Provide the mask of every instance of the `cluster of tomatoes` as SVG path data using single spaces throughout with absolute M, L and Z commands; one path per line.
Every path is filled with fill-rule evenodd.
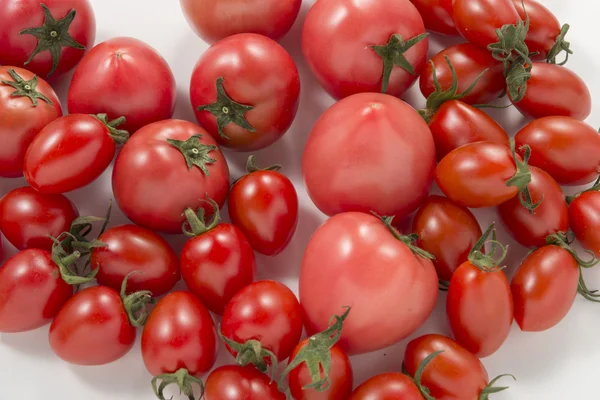
M 189 400 L 203 395 L 206 399 L 405 400 L 483 400 L 507 387 L 496 387 L 479 359 L 497 352 L 507 338 L 514 319 L 523 331 L 544 331 L 558 324 L 570 310 L 578 293 L 598 303 L 600 295 L 586 286 L 581 270 L 595 266 L 600 256 L 600 180 L 582 194 L 566 198 L 560 186 L 594 183 L 600 172 L 600 134 L 583 121 L 591 112 L 591 96 L 585 83 L 564 65 L 572 52 L 565 36 L 569 28 L 536 0 L 317 0 L 307 14 L 302 34 L 302 53 L 319 83 L 338 101 L 320 117 L 309 136 L 301 161 L 306 189 L 315 206 L 331 218 L 313 234 L 301 264 L 299 298 L 279 281 L 255 281 L 256 254 L 279 255 L 293 239 L 299 215 L 298 193 L 278 165 L 261 169 L 253 155 L 248 158 L 247 174 L 232 183 L 222 148 L 246 152 L 267 148 L 286 133 L 297 115 L 301 83 L 294 60 L 277 41 L 289 31 L 299 12 L 302 0 L 264 0 L 260 8 L 223 0 L 181 0 L 182 11 L 197 34 L 212 45 L 197 61 L 190 83 L 190 99 L 199 124 L 173 119 L 177 86 L 169 65 L 151 46 L 133 38 L 113 38 L 95 46 L 95 16 L 88 0 L 23 0 L 14 8 L 9 0 L 0 0 L 0 35 L 0 178 L 24 177 L 29 185 L 3 194 L 0 203 L 0 231 L 19 252 L 0 267 L 0 333 L 18 333 L 49 325 L 49 344 L 58 357 L 75 365 L 106 365 L 124 356 L 134 345 L 137 327 L 143 327 L 141 350 L 157 398 L 164 400 L 166 387 L 174 383 Z M 407 344 L 402 372 L 374 376 L 355 389 L 350 356 L 383 349 L 411 335 L 429 318 L 441 290 L 447 291 L 447 316 L 454 339 L 439 335 L 424 335 Z M 109 227 L 110 207 L 105 217 L 80 216 L 76 207 L 64 194 L 91 184 L 113 163 L 112 188 L 117 205 L 134 224 Z M 494 224 L 483 231 L 470 209 L 496 207 L 501 220 L 515 240 L 531 250 L 510 283 L 502 267 L 508 249 L 497 240 Z M 482 108 L 503 95 L 531 121 L 512 138 Z M 462 35 L 467 42 L 447 47 L 427 62 L 428 30 L 445 35 Z M 75 67 L 67 94 L 68 115 L 49 83 Z M 418 80 L 428 106 L 418 111 L 398 98 Z M 236 364 L 212 370 L 220 341 L 235 358 Z M 189 238 L 179 256 L 160 234 L 186 234 Z M 398 223 L 412 216 L 411 235 L 404 235 Z M 581 258 L 571 246 L 576 237 L 589 254 Z M 227 200 L 230 223 L 221 222 L 220 210 Z M 434 181 L 446 197 L 429 194 Z M 188 291 L 172 291 L 182 277 Z M 210 312 L 222 317 L 217 327 Z

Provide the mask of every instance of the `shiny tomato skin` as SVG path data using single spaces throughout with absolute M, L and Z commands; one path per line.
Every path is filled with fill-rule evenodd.
M 232 224 L 222 223 L 215 228 L 186 242 L 180 256 L 182 276 L 189 290 L 198 297 L 209 310 L 221 315 L 229 301 L 242 289 L 254 281 L 256 266 L 256 261 L 254 253 L 248 241 L 242 232 Z
M 455 25 L 459 33 L 470 42 L 486 49 L 488 45 L 495 43 L 499 41 L 496 30 L 508 24 L 512 25 L 516 25 L 520 18 L 519 14 L 513 4 L 513 0 L 453 0 L 453 13 Z
M 584 249 L 593 251 L 598 258 L 600 255 L 600 192 L 593 191 L 583 193 L 573 200 L 569 206 L 569 214 L 570 228 Z
M 459 35 L 453 20 L 452 0 L 411 0 L 421 15 L 426 29 L 430 31 L 446 35 L 453 36 Z
M 343 0 L 316 1 L 307 14 L 302 35 L 302 50 L 310 68 L 326 91 L 337 100 L 360 92 L 382 92 L 383 60 L 370 46 L 385 45 L 393 34 L 399 34 L 406 41 L 426 32 L 423 21 L 415 6 L 408 0 L 371 0 L 356 2 Z M 413 85 L 418 75 L 414 75 L 399 67 L 394 67 L 391 74 L 387 94 L 398 97 Z M 426 37 L 403 54 L 412 66 L 415 74 L 419 74 L 427 62 L 428 39 Z
M 49 251 L 38 249 L 27 249 L 18 253 L 6 261 L 0 269 L 0 332 L 7 333 L 23 332 L 33 330 L 50 323 L 65 303 L 73 295 L 73 288 L 62 279 L 57 266 L 52 260 L 52 256 Z
M 392 372 L 378 375 L 366 381 L 355 389 L 349 400 L 422 400 L 423 398 L 419 390 L 411 378 L 402 373 Z
M 22 187 L 10 191 L 0 199 L 0 229 L 9 242 L 20 251 L 29 248 L 37 248 L 51 251 L 53 243 L 52 238 L 57 238 L 61 233 L 70 231 L 71 223 L 80 215 L 74 204 L 64 196 L 59 194 L 43 194 L 30 187 Z
M 198 376 L 209 371 L 214 364 L 216 358 L 217 342 L 215 327 L 209 311 L 205 307 L 194 295 L 188 292 L 172 292 L 161 299 L 150 315 L 144 328 L 141 341 L 142 354 L 145 366 L 150 373 L 155 376 L 165 373 L 174 373 L 181 368 L 186 368 L 191 376 Z
M 554 245 L 549 245 L 537 249 L 524 260 L 511 281 L 511 289 L 513 294 L 515 319 L 522 331 L 535 332 L 543 331 L 552 328 L 564 318 L 571 308 L 576 298 L 580 273 L 578 263 L 570 253 L 566 250 Z
M 226 306 L 221 323 L 221 331 L 224 336 L 234 341 L 242 344 L 250 340 L 258 340 L 264 348 L 273 352 L 280 362 L 288 358 L 300 340 L 303 329 L 302 309 L 295 295 L 287 286 L 275 281 L 257 281 L 247 286 L 236 294 Z M 226 346 L 229 352 L 235 356 L 235 352 Z
M 530 166 L 530 170 L 532 174 L 532 180 L 528 187 L 534 204 L 542 201 L 539 207 L 532 213 L 521 205 L 519 199 L 515 197 L 498 206 L 498 212 L 504 225 L 508 231 L 521 245 L 531 248 L 544 246 L 549 235 L 567 231 L 569 227 L 569 212 L 565 197 L 560 187 L 548 173 L 536 167 Z
M 350 306 L 352 310 L 345 322 L 339 346 L 350 355 L 361 354 L 384 348 L 398 342 L 412 333 L 423 324 L 433 309 L 438 295 L 438 280 L 433 263 L 413 254 L 406 245 L 396 239 L 384 224 L 375 216 L 364 213 L 351 212 L 337 215 L 331 218 L 315 232 L 307 246 L 301 268 L 299 292 L 305 318 L 305 325 L 309 334 L 320 332 L 327 328 L 330 317 L 339 313 L 342 306 Z M 398 308 L 399 303 L 404 307 Z
M 505 80 L 502 64 L 493 58 L 489 51 L 471 43 L 462 43 L 447 47 L 435 55 L 430 59 L 434 64 L 437 77 L 442 89 L 447 90 L 452 86 L 452 77 L 450 69 L 445 58 L 447 56 L 455 70 L 458 81 L 458 93 L 462 93 L 467 90 L 476 79 L 487 69 L 470 94 L 460 100 L 468 104 L 487 104 L 498 98 L 505 89 Z M 427 63 L 421 73 L 419 83 L 421 92 L 427 99 L 435 90 L 431 64 Z
M 184 157 L 180 151 L 167 142 L 168 138 L 176 140 L 185 141 L 198 134 L 202 135 L 199 143 L 210 146 L 217 146 L 213 138 L 200 127 L 190 122 L 179 120 L 165 120 L 148 125 L 137 132 L 121 150 L 115 162 L 112 179 L 114 196 L 120 208 L 128 218 L 138 225 L 157 231 L 168 233 L 181 233 L 181 227 L 185 218 L 183 214 L 186 208 L 197 209 L 202 206 L 210 213 L 210 206 L 203 201 L 207 197 L 212 199 L 220 206 L 224 205 L 229 189 L 229 169 L 222 153 L 218 148 L 209 152 L 208 156 L 217 161 L 206 165 L 209 173 L 207 177 L 199 167 L 188 168 Z
M 193 70 L 190 86 L 190 98 L 199 124 L 206 129 L 221 146 L 240 151 L 253 151 L 267 147 L 279 139 L 287 132 L 295 118 L 299 103 L 300 89 L 300 80 L 297 68 L 293 60 L 283 47 L 271 39 L 255 34 L 240 34 L 225 39 L 217 43 L 203 53 Z M 256 132 L 252 132 L 234 123 L 228 124 L 222 131 L 228 138 L 223 138 L 219 133 L 216 117 L 208 111 L 197 110 L 199 106 L 213 104 L 217 99 L 216 81 L 220 78 L 224 79 L 223 85 L 228 96 L 238 103 L 254 107 L 243 115 Z
M 512 0 L 514 5 L 523 21 L 529 16 L 530 24 L 525 42 L 527 45 L 530 53 L 536 52 L 540 53 L 534 57 L 534 60 L 544 60 L 549 52 L 555 44 L 557 36 L 561 33 L 561 26 L 555 15 L 541 3 L 535 0 Z
M 312 130 L 304 151 L 302 168 L 306 188 L 311 199 L 322 212 L 330 216 L 344 212 L 357 211 L 368 213 L 374 211 L 381 215 L 395 216 L 399 220 L 414 211 L 427 196 L 432 183 L 435 164 L 435 145 L 429 129 L 422 117 L 406 103 L 394 97 L 377 93 L 362 93 L 339 101 L 322 115 Z M 343 143 L 344 151 L 337 150 Z
M 259 371 L 252 365 L 243 367 L 236 365 L 227 365 L 218 368 L 211 372 L 207 379 L 205 384 L 204 397 L 207 400 L 286 400 L 285 394 L 279 391 L 276 382 L 271 380 L 269 376 Z
M 68 91 L 68 108 L 70 113 L 95 114 L 107 114 L 110 121 L 123 116 L 127 119 L 119 128 L 133 134 L 142 127 L 151 123 L 171 118 L 175 109 L 176 93 L 176 85 L 174 76 L 167 62 L 154 48 L 135 38 L 119 37 L 110 39 L 95 46 L 81 61 L 76 69 Z
M 531 149 L 530 165 L 536 166 L 546 171 L 561 185 L 582 185 L 592 182 L 597 178 L 600 171 L 600 134 L 591 126 L 581 121 L 567 117 L 554 116 L 537 119 L 531 122 L 518 132 L 515 138 L 516 147 L 519 153 L 524 154 L 522 146 L 529 145 Z
M 411 231 L 419 236 L 416 245 L 435 256 L 433 262 L 440 280 L 449 281 L 457 268 L 463 263 L 467 261 L 470 252 L 482 235 L 481 229 L 477 220 L 468 208 L 457 205 L 449 199 L 441 196 L 431 195 L 424 202 L 413 219 Z

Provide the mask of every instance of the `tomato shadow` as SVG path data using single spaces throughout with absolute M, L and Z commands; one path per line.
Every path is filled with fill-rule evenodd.
M 40 360 L 51 360 L 56 357 L 49 346 L 48 337 L 49 323 L 48 325 L 32 331 L 12 334 L 0 334 L 0 347 L 7 347 L 25 357 L 30 358 L 34 358 Z

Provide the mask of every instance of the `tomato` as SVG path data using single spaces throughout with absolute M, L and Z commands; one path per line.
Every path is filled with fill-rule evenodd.
M 311 132 L 303 154 L 303 172 L 306 188 L 311 199 L 322 212 L 331 216 L 342 212 L 355 211 L 369 212 L 374 211 L 381 215 L 395 215 L 399 220 L 414 211 L 427 196 L 432 183 L 435 164 L 435 146 L 429 129 L 424 121 L 415 110 L 403 101 L 388 95 L 373 93 L 354 95 L 338 102 L 322 115 Z
M 411 378 L 402 373 L 392 372 L 375 376 L 366 381 L 355 389 L 349 400 L 422 400 L 423 398 L 419 390 Z
M 0 28 L 0 64 L 7 65 L 24 66 L 35 74 L 43 77 L 62 74 L 73 68 L 81 59 L 84 55 L 86 50 L 93 46 L 96 33 L 95 17 L 90 2 L 85 0 L 19 0 L 18 7 L 13 0 L 0 0 L 0 13 L 4 22 Z
M 600 192 L 598 192 L 598 181 L 594 187 L 570 199 L 569 212 L 569 219 L 571 229 L 577 239 L 585 249 L 592 251 L 597 257 L 600 256 Z
M 78 211 L 73 203 L 63 195 L 57 194 L 45 194 L 38 192 L 30 187 L 22 187 L 10 191 L 0 199 L 0 229 L 9 242 L 19 250 L 23 250 L 27 248 L 40 248 L 48 251 L 52 249 L 53 239 L 58 237 L 61 233 L 70 231 L 71 224 L 79 215 Z
M 594 181 L 597 177 L 600 170 L 600 136 L 596 129 L 585 123 L 572 118 L 555 116 L 537 119 L 531 122 L 518 132 L 515 138 L 517 149 L 527 144 L 531 149 L 530 164 L 541 168 L 547 172 L 561 185 L 583 185 Z M 518 151 L 523 154 L 523 150 Z
M 243 367 L 235 365 L 229 365 L 220 367 L 211 372 L 206 381 L 204 392 L 204 398 L 207 400 L 286 400 L 285 394 L 279 391 L 276 383 L 271 381 L 269 377 L 252 366 L 247 366 Z
M 478 221 L 468 208 L 457 205 L 446 197 L 431 195 L 425 201 L 414 217 L 412 224 L 412 231 L 419 237 L 416 242 L 417 246 L 435 256 L 433 262 L 440 280 L 449 281 L 453 273 L 462 263 L 466 262 L 470 252 L 482 234 Z
M 144 126 L 154 122 L 171 118 L 175 109 L 176 93 L 176 84 L 172 71 L 164 58 L 154 49 L 140 40 L 124 37 L 109 39 L 97 45 L 81 60 L 74 73 L 68 92 L 68 108 L 70 113 L 95 114 L 107 114 L 110 119 L 126 117 L 121 127 L 132 134 Z
M 459 33 L 470 42 L 479 46 L 485 49 L 490 45 L 499 41 L 496 31 L 506 25 L 516 25 L 521 19 L 517 10 L 513 4 L 513 0 L 453 0 L 453 13 L 455 25 Z
M 416 7 L 408 0 L 371 0 L 356 2 L 349 2 L 345 0 L 316 1 L 307 14 L 302 35 L 302 50 L 310 68 L 327 92 L 338 99 L 362 92 L 381 92 L 396 96 L 400 96 L 411 87 L 426 63 L 429 44 L 423 21 Z
M 116 200 L 124 214 L 136 224 L 150 229 L 168 233 L 181 233 L 181 226 L 185 218 L 183 214 L 186 208 L 196 209 L 203 205 L 203 199 L 207 196 L 223 206 L 229 189 L 229 169 L 225 159 L 216 143 L 208 133 L 193 123 L 179 120 L 166 120 L 151 124 L 139 130 L 121 150 L 115 162 L 112 179 L 113 192 Z
M 424 24 L 427 30 L 441 34 L 454 36 L 458 34 L 452 16 L 452 0 L 411 0 L 419 12 L 423 19 Z
M 261 0 L 257 1 L 221 0 L 180 0 L 183 12 L 189 24 L 200 37 L 209 43 L 213 43 L 232 35 L 243 33 L 254 33 L 269 37 L 274 40 L 279 40 L 290 30 L 296 19 L 300 10 L 302 0 Z
M 326 328 L 331 315 L 337 314 L 342 306 L 352 307 L 352 313 L 345 322 L 340 342 L 341 348 L 350 355 L 366 353 L 387 347 L 408 336 L 423 324 L 432 311 L 437 298 L 438 282 L 434 266 L 427 257 L 432 257 L 413 245 L 404 244 L 403 239 L 410 243 L 409 238 L 400 238 L 387 217 L 383 223 L 379 218 L 368 214 L 353 212 L 336 215 L 331 218 L 314 233 L 305 251 L 300 274 L 300 299 L 304 311 L 306 328 L 309 333 L 319 332 Z
M 271 145 L 286 133 L 294 120 L 298 108 L 300 91 L 300 78 L 294 61 L 284 48 L 269 38 L 255 34 L 240 34 L 225 39 L 210 47 L 200 58 L 193 70 L 190 86 L 190 98 L 199 124 L 207 130 L 220 145 L 240 151 L 251 151 L 261 149 Z

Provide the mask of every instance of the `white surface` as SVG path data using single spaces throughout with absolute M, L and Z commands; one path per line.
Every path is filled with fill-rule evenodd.
M 496 354 L 483 360 L 491 376 L 510 372 L 518 378 L 518 382 L 502 381 L 512 386 L 508 392 L 492 396 L 495 400 L 514 399 L 538 399 L 561 400 L 597 397 L 599 387 L 597 361 L 600 356 L 600 306 L 578 298 L 571 313 L 560 325 L 545 333 L 532 334 L 520 332 L 515 323 L 507 343 Z M 47 327 L 29 333 L 0 336 L 0 399 L 31 400 L 38 399 L 85 400 L 137 400 L 154 398 L 149 383 L 151 378 L 142 362 L 138 343 L 126 357 L 110 365 L 90 368 L 71 366 L 59 360 L 48 347 Z M 132 36 L 151 44 L 167 59 L 175 74 L 178 86 L 178 104 L 175 117 L 195 121 L 188 99 L 188 85 L 193 66 L 207 46 L 188 26 L 176 0 L 92 0 L 98 23 L 97 43 L 116 36 Z M 304 248 L 312 233 L 324 219 L 309 200 L 302 186 L 300 164 L 302 149 L 312 126 L 319 116 L 334 101 L 319 87 L 302 58 L 299 44 L 303 19 L 313 1 L 305 0 L 298 21 L 282 43 L 296 60 L 302 79 L 302 96 L 299 114 L 292 128 L 283 139 L 269 149 L 257 153 L 262 164 L 279 162 L 285 165 L 285 171 L 295 183 L 301 198 L 300 224 L 293 242 L 283 254 L 274 258 L 258 257 L 260 278 L 279 279 L 296 291 L 298 271 Z M 596 35 L 598 3 L 590 0 L 544 0 L 545 4 L 556 13 L 561 21 L 570 23 L 572 27 L 568 37 L 576 54 L 571 59 L 568 66 L 582 76 L 595 96 L 600 96 L 600 55 L 597 51 Z M 378 373 L 400 370 L 406 340 L 384 351 L 353 358 L 356 385 Z M 77 205 L 82 215 L 102 215 L 111 193 L 110 170 L 91 186 L 68 195 Z M 412 337 L 431 332 L 449 333 L 445 315 L 445 296 L 441 295 L 431 320 Z M 509 132 L 513 134 L 525 122 L 514 109 L 493 112 Z M 502 233 L 500 238 L 511 245 L 507 271 L 511 275 L 526 251 Z M 227 153 L 234 178 L 242 172 L 246 155 Z M 23 179 L 0 179 L 0 196 L 12 189 L 25 184 Z M 421 106 L 424 102 L 416 86 L 404 97 L 415 106 Z M 497 218 L 493 211 L 477 211 L 482 227 Z M 589 287 L 600 287 L 600 270 L 587 274 Z M 596 104 L 588 122 L 595 126 L 600 125 L 600 107 Z M 128 222 L 118 210 L 114 210 L 111 226 Z M 430 55 L 442 49 L 442 44 L 439 37 L 432 37 Z M 170 237 L 170 241 L 178 252 L 186 239 L 182 237 Z M 56 89 L 64 100 L 69 77 Z M 229 354 L 221 348 L 219 362 L 232 362 Z M 4 241 L 10 256 L 16 252 Z

